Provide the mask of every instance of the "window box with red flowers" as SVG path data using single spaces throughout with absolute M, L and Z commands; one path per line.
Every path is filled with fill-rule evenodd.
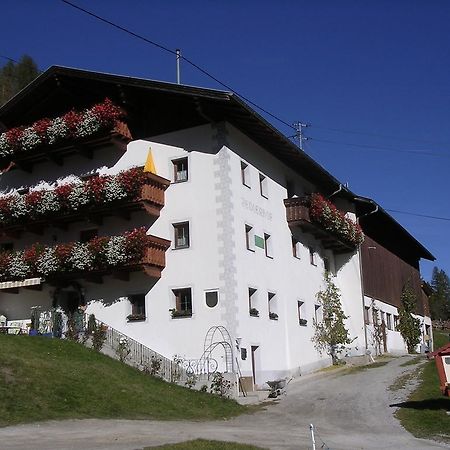
M 285 200 L 287 220 L 291 226 L 300 226 L 304 231 L 312 234 L 323 243 L 324 247 L 339 253 L 351 251 L 363 242 L 364 235 L 359 225 L 349 218 L 332 203 L 319 194 L 315 193 L 309 196 L 298 198 L 290 198 Z
M 112 103 L 108 98 L 105 101 L 82 111 L 69 111 L 65 115 L 51 119 L 45 117 L 29 126 L 16 127 L 0 134 L 0 166 L 4 167 L 11 163 L 22 168 L 30 169 L 29 165 L 41 160 L 52 159 L 59 163 L 61 155 L 89 151 L 106 143 L 127 143 L 132 139 L 127 126 L 121 120 L 124 115 L 122 109 Z
M 151 276 L 159 276 L 165 265 L 164 253 L 170 247 L 170 242 L 163 239 L 147 235 L 144 227 L 117 236 L 97 237 L 85 243 L 73 242 L 49 247 L 37 243 L 23 251 L 9 252 L 0 252 L 0 281 L 12 281 L 38 277 L 48 280 L 54 280 L 80 278 L 91 275 L 101 276 L 122 271 L 128 272 L 142 269 Z
M 0 229 L 19 229 L 34 224 L 44 224 L 48 222 L 53 222 L 61 224 L 71 222 L 83 218 L 88 214 L 92 214 L 97 217 L 110 214 L 114 214 L 119 211 L 123 214 L 128 211 L 144 209 L 156 218 L 164 204 L 164 192 L 171 182 L 151 173 L 144 172 L 142 168 L 137 167 L 123 171 L 116 175 L 109 175 L 93 176 L 83 182 L 79 177 L 70 176 L 60 180 L 52 187 L 47 185 L 34 187 L 30 192 L 22 195 L 16 191 L 11 193 L 0 195 Z

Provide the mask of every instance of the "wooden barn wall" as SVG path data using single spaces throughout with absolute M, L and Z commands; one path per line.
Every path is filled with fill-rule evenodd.
M 365 295 L 379 300 L 397 307 L 401 307 L 401 297 L 402 289 L 409 280 L 411 285 L 417 296 L 417 308 L 416 312 L 421 315 L 429 315 L 428 298 L 421 288 L 421 280 L 419 271 L 385 248 L 372 239 L 366 236 L 361 248 L 364 291 Z

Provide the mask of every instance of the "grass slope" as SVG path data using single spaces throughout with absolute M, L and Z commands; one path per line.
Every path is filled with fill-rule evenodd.
M 169 444 L 161 446 L 153 447 L 147 447 L 143 450 L 159 449 L 174 450 L 182 449 L 183 450 L 254 450 L 261 449 L 261 447 L 231 442 L 217 441 L 198 439 L 196 440 L 183 442 L 175 444 Z
M 180 387 L 146 375 L 126 365 L 73 342 L 37 337 L 0 335 L 0 426 L 42 420 L 78 418 L 112 418 L 176 420 L 181 419 L 203 420 L 228 418 L 245 412 L 246 408 L 233 401 Z

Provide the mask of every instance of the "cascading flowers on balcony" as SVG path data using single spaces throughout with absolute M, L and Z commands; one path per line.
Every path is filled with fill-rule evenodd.
M 330 202 L 321 195 L 314 192 L 310 197 L 310 215 L 311 219 L 320 224 L 324 229 L 337 235 L 339 238 L 353 246 L 359 246 L 364 240 L 364 235 L 359 225 L 347 217 Z
M 105 175 L 93 177 L 84 182 L 77 177 L 73 176 L 60 180 L 53 187 L 45 184 L 37 186 L 28 193 L 21 195 L 16 192 L 0 195 L 0 226 L 32 221 L 56 215 L 60 216 L 82 210 L 94 209 L 102 205 L 122 199 L 133 200 L 140 196 L 142 186 L 148 181 L 148 176 L 139 166 L 121 172 L 116 175 Z
M 123 117 L 123 111 L 117 106 L 112 103 L 109 99 L 105 99 L 102 103 L 97 104 L 90 108 L 77 112 L 72 110 L 60 117 L 52 119 L 44 118 L 34 123 L 30 126 L 26 126 L 13 128 L 0 135 L 0 158 L 5 158 L 10 157 L 17 152 L 28 152 L 42 145 L 54 145 L 69 139 L 79 139 L 93 135 L 102 130 L 111 130 L 116 124 L 119 119 Z
M 36 277 L 48 277 L 73 273 L 97 271 L 101 272 L 110 269 L 136 264 L 141 261 L 148 245 L 148 237 L 146 233 L 146 229 L 142 227 L 119 236 L 101 237 L 96 237 L 85 243 L 80 242 L 63 244 L 50 247 L 46 247 L 38 243 L 23 251 L 9 252 L 0 252 L 0 281 L 6 281 L 19 280 Z

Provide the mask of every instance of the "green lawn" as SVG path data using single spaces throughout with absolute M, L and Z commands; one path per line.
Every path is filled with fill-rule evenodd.
M 402 425 L 410 432 L 417 437 L 434 439 L 450 443 L 450 415 L 447 415 L 447 411 L 450 411 L 450 398 L 442 395 L 439 388 L 439 379 L 434 361 L 428 361 L 423 367 L 419 375 L 420 385 L 409 397 L 407 401 L 396 405 L 401 408 L 395 413 Z M 448 342 L 448 333 L 434 332 L 434 340 L 436 349 Z
M 83 418 L 113 418 L 178 420 L 182 419 L 207 420 L 228 418 L 246 412 L 247 408 L 239 405 L 234 401 L 180 387 L 146 375 L 137 370 L 76 343 L 67 341 L 37 337 L 0 335 L 0 426 L 26 422 L 56 419 Z
M 433 330 L 434 347 L 434 351 L 441 347 L 448 343 L 449 343 L 449 338 L 450 330 Z
M 147 447 L 143 450 L 159 449 L 174 450 L 182 449 L 185 450 L 253 450 L 262 449 L 259 447 L 231 442 L 213 441 L 209 440 L 197 439 L 198 440 L 184 442 L 175 444 L 169 444 L 161 446 L 153 447 Z

